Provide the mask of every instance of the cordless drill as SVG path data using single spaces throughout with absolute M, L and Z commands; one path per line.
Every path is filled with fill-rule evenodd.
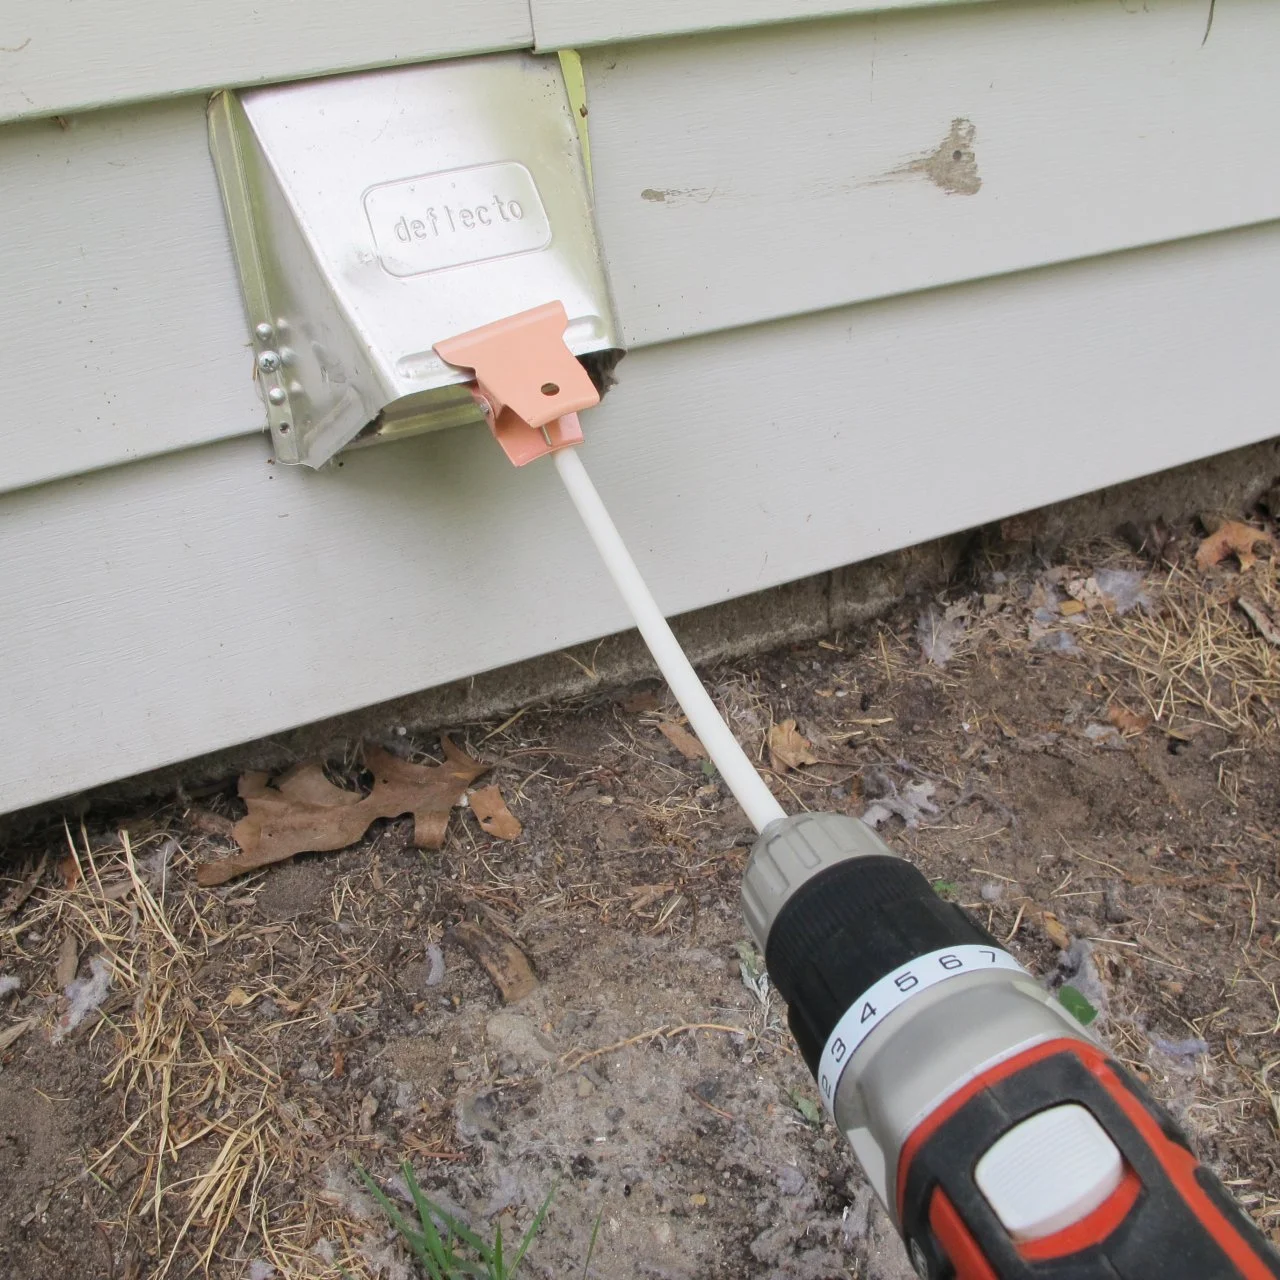
M 774 984 L 788 1004 L 789 1026 L 832 1116 L 899 1231 L 921 1280 L 1259 1280 L 1280 1277 L 1280 1261 L 1214 1176 L 1198 1162 L 1175 1123 L 1147 1093 L 986 930 L 956 905 L 942 901 L 919 870 L 892 852 L 867 825 L 844 815 L 806 814 L 775 820 L 759 834 L 741 886 L 745 918 Z
M 550 453 L 559 477 L 668 684 L 728 788 L 759 835 L 745 871 L 742 893 L 746 922 L 787 1005 L 790 1027 L 830 1112 L 898 1229 L 923 1280 L 1278 1280 L 1280 1261 L 1191 1149 L 1173 1121 L 991 935 L 957 906 L 939 899 L 923 876 L 855 818 L 828 813 L 787 816 L 707 693 L 654 599 L 577 453 L 583 437 L 575 412 L 599 401 L 595 388 L 556 341 L 569 322 L 563 304 L 548 304 L 437 345 L 442 358 L 477 371 L 477 384 L 501 383 L 503 395 L 482 395 L 491 429 L 516 466 Z M 568 389 L 568 402 L 542 402 Z

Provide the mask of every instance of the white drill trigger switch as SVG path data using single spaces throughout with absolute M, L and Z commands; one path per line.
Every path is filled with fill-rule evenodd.
M 1119 1187 L 1124 1175 L 1124 1161 L 1119 1151 L 1093 1115 L 1081 1105 L 1072 1103 L 1049 1108 L 1024 1120 L 997 1140 L 976 1164 L 974 1176 L 977 1185 L 1013 1239 L 1018 1242 L 1036 1241 L 1071 1226 L 1102 1205 Z

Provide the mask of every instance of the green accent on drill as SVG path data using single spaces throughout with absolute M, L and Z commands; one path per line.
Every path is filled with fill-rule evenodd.
M 587 107 L 585 78 L 579 53 L 575 50 L 561 50 L 558 55 L 569 101 L 579 136 L 588 186 L 593 189 L 593 179 L 587 116 Z
M 1058 998 L 1061 1005 L 1083 1026 L 1087 1026 L 1095 1020 L 1098 1015 L 1098 1011 L 1079 990 L 1069 985 L 1065 985 L 1058 991 Z

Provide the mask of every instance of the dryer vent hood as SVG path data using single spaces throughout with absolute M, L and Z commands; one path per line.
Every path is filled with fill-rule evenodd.
M 433 345 L 515 313 L 558 300 L 568 312 L 567 346 L 579 358 L 618 349 L 617 328 L 592 216 L 590 190 L 575 116 L 557 59 L 512 53 L 217 94 L 210 105 L 210 138 L 246 304 L 259 377 L 277 460 L 319 467 L 346 446 L 485 421 L 468 387 L 471 373 L 442 361 Z

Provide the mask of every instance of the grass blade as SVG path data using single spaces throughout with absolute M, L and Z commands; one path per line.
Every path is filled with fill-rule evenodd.
M 427 1250 L 425 1236 L 412 1228 L 396 1206 L 390 1200 L 363 1167 L 357 1164 L 356 1168 L 366 1186 L 395 1228 L 401 1235 L 417 1259 L 427 1271 L 430 1280 L 450 1280 L 449 1276 L 441 1271 L 436 1261 Z
M 476 1280 L 492 1280 L 493 1274 L 492 1269 L 469 1259 L 463 1258 L 451 1252 L 449 1256 L 448 1269 L 445 1274 L 448 1280 L 459 1280 L 463 1277 L 472 1277 Z M 449 1246 L 451 1248 L 451 1240 Z
M 484 1240 L 464 1224 L 432 1201 L 423 1197 L 435 1217 L 442 1221 L 450 1233 L 474 1250 L 486 1264 L 491 1262 L 492 1250 Z
M 407 1160 L 402 1163 L 401 1170 L 421 1224 L 423 1237 L 427 1247 L 446 1277 L 449 1273 L 444 1270 L 452 1262 L 452 1250 L 441 1238 L 435 1224 L 431 1203 L 424 1195 L 417 1181 L 411 1163 Z
M 508 1266 L 504 1249 L 501 1224 L 496 1224 L 492 1246 L 465 1224 L 434 1202 L 422 1191 L 410 1162 L 406 1160 L 401 1164 L 401 1172 L 420 1224 L 416 1230 L 364 1168 L 356 1163 L 360 1177 L 388 1219 L 426 1272 L 428 1280 L 510 1280 L 545 1221 L 557 1188 L 551 1188 L 521 1240 L 515 1256 Z M 587 1258 L 589 1264 L 600 1226 L 602 1210 L 596 1221 Z M 459 1254 L 458 1244 L 474 1252 L 478 1260 Z
M 551 1188 L 521 1241 L 521 1242 L 508 1274 L 512 1274 L 519 1265 L 544 1222 L 557 1189 L 557 1183 Z
M 416 1179 L 411 1163 L 405 1160 L 401 1167 L 403 1176 L 421 1222 L 426 1243 L 436 1257 L 444 1280 L 455 1280 L 460 1276 L 471 1276 L 489 1280 L 490 1272 L 487 1268 L 457 1255 L 453 1244 L 455 1236 L 480 1254 L 483 1261 L 487 1262 L 488 1249 L 482 1239 L 425 1195 Z M 435 1224 L 438 1218 L 446 1228 L 447 1236 L 443 1241 Z
M 583 1274 L 583 1280 L 588 1280 L 588 1275 L 591 1262 L 595 1249 L 604 1213 L 604 1205 L 602 1204 L 595 1218 L 584 1265 Z

